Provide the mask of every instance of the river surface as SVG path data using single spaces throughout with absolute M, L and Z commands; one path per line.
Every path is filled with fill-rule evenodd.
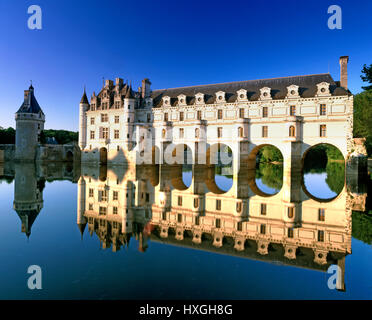
M 328 168 L 307 171 L 298 181 L 289 186 L 280 166 L 260 165 L 255 174 L 236 179 L 231 176 L 188 168 L 174 171 L 157 167 L 132 169 L 85 167 L 77 169 L 66 166 L 45 168 L 32 165 L 11 165 L 0 170 L 0 299 L 372 299 L 372 220 L 368 213 L 368 187 L 348 187 L 344 182 L 344 176 L 336 175 Z M 31 265 L 40 266 L 42 274 L 42 289 L 30 290 L 27 285 L 30 275 L 26 272 Z M 289 245 L 296 254 L 284 256 Z M 325 210 L 325 222 L 319 218 L 320 209 Z M 244 248 L 237 246 L 238 238 L 243 240 Z M 196 242 L 198 231 L 202 236 L 201 243 Z M 332 267 L 338 266 L 337 272 L 332 272 Z M 177 238 L 180 229 L 183 236 Z

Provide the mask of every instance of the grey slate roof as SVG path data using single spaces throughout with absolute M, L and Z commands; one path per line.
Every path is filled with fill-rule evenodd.
M 86 104 L 90 104 L 89 103 L 86 93 L 85 89 L 84 88 L 84 92 L 82 97 L 80 103 Z
M 34 89 L 31 84 L 31 86 L 29 88 L 29 92 L 28 96 L 24 101 L 20 108 L 19 109 L 16 113 L 28 113 L 39 114 L 41 111 L 41 114 L 44 114 L 36 99 L 34 95 Z
M 302 98 L 314 97 L 317 91 L 317 83 L 326 82 L 330 84 L 330 91 L 332 95 L 337 96 L 350 94 L 350 92 L 339 86 L 339 82 L 335 82 L 329 73 L 321 74 L 297 76 L 256 80 L 241 81 L 225 83 L 184 87 L 154 90 L 152 96 L 155 108 L 162 106 L 162 97 L 167 96 L 171 97 L 171 105 L 175 106 L 178 102 L 177 96 L 183 94 L 187 96 L 186 102 L 189 106 L 195 103 L 195 94 L 200 93 L 204 93 L 204 99 L 206 104 L 214 104 L 216 98 L 215 93 L 219 91 L 225 91 L 226 102 L 230 103 L 237 101 L 237 91 L 241 89 L 247 90 L 247 96 L 250 101 L 258 101 L 260 94 L 260 89 L 264 87 L 271 87 L 271 95 L 273 99 L 284 99 L 287 94 L 287 87 L 291 85 L 295 85 L 299 86 L 299 93 Z

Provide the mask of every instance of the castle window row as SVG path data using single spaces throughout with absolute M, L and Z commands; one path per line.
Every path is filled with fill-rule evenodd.
M 208 113 L 207 117 L 204 113 L 204 119 L 203 118 L 201 109 L 196 111 L 196 119 L 199 120 L 213 120 L 213 118 L 218 120 L 222 120 L 226 117 L 227 119 L 233 119 L 236 117 L 230 115 L 227 117 L 224 113 L 222 109 L 217 109 L 216 115 L 214 117 L 212 116 L 213 112 L 212 110 L 203 112 Z M 258 117 L 267 118 L 273 115 L 268 112 L 270 107 L 266 106 L 262 106 L 260 112 L 260 108 L 255 109 L 255 114 L 249 117 Z M 289 105 L 287 113 L 280 113 L 281 116 L 285 116 L 286 114 L 290 116 L 295 116 L 299 115 L 296 105 Z M 320 104 L 318 108 L 318 115 L 323 116 L 327 115 L 327 109 L 326 104 Z M 177 119 L 173 113 L 172 120 L 181 121 L 185 121 L 185 115 L 183 111 L 179 111 Z M 242 119 L 246 118 L 246 108 L 239 108 L 238 114 L 238 118 Z M 163 121 L 169 121 L 169 113 L 164 111 L 163 116 Z M 192 120 L 195 119 L 195 116 L 189 115 L 190 112 L 188 112 L 188 119 Z M 314 113 L 306 113 L 306 115 L 316 115 L 315 111 Z M 233 112 L 235 110 L 230 110 Z

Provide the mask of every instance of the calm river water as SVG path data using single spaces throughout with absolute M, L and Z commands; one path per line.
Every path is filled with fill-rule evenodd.
M 322 169 L 306 170 L 304 175 L 296 178 L 284 177 L 281 165 L 261 164 L 254 173 L 246 173 L 236 177 L 229 174 L 221 175 L 216 168 L 192 168 L 138 167 L 124 168 L 49 166 L 7 164 L 0 168 L 0 299 L 7 299 L 372 299 L 372 218 L 368 214 L 368 185 L 345 186 L 344 172 L 335 164 Z M 30 290 L 26 283 L 30 276 L 27 272 L 29 265 L 39 265 L 42 271 L 42 290 Z M 338 266 L 337 272 L 326 273 L 333 266 Z

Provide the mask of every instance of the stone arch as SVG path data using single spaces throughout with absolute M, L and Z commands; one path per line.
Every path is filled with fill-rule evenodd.
M 186 185 L 183 180 L 183 165 L 175 165 L 171 167 L 171 183 L 173 187 L 177 190 L 183 191 L 188 189 L 190 187 Z
M 107 164 L 108 153 L 107 148 L 103 147 L 101 148 L 100 149 L 100 163 L 103 164 Z
M 249 153 L 247 162 L 249 171 L 248 174 L 248 184 L 253 193 L 262 197 L 270 197 L 278 194 L 283 186 L 279 189 L 279 191 L 274 194 L 270 194 L 263 191 L 257 186 L 256 179 L 256 158 L 259 152 L 263 147 L 268 146 L 275 147 L 281 154 L 284 162 L 284 155 L 282 150 L 277 146 L 270 144 L 267 143 L 265 144 L 256 145 Z
M 189 164 L 189 165 L 193 164 L 193 148 L 188 145 L 187 143 L 182 143 L 174 145 L 173 146 L 172 152 L 172 156 L 174 159 L 176 164 L 180 165 L 185 164 Z
M 335 145 L 330 143 L 326 143 L 322 142 L 323 143 L 318 143 L 311 146 L 307 146 L 307 147 L 302 154 L 301 163 L 302 164 L 301 185 L 303 191 L 307 197 L 318 202 L 324 202 L 322 203 L 334 201 L 336 199 L 345 191 L 346 185 L 346 165 L 345 156 L 342 152 L 339 147 Z M 320 198 L 312 194 L 308 189 L 305 184 L 304 174 L 305 162 L 306 157 L 309 151 L 316 147 L 321 145 L 326 145 L 331 146 L 337 149 L 342 156 L 343 158 L 343 163 L 344 169 L 343 186 L 342 191 L 341 189 L 339 193 L 331 189 L 334 193 L 337 193 L 335 196 L 328 198 Z

